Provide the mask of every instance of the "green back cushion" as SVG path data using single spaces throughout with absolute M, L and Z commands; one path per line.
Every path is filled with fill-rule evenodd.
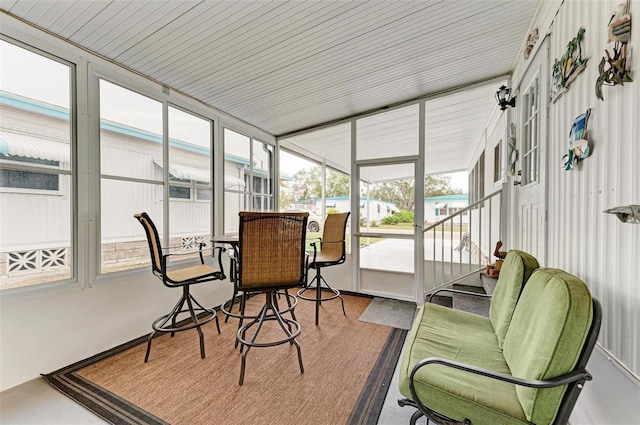
M 581 280 L 561 270 L 542 268 L 533 273 L 524 288 L 517 305 L 504 341 L 503 354 L 513 376 L 528 379 L 543 379 L 552 378 L 571 371 L 575 367 L 590 328 L 592 317 L 592 300 L 589 290 Z M 533 423 L 551 423 L 555 417 L 565 391 L 566 386 L 544 389 L 539 389 L 516 386 L 517 395 L 527 419 Z
M 493 294 L 490 306 L 489 316 L 495 332 L 500 348 L 502 348 L 512 317 L 517 302 L 523 287 L 533 271 L 539 267 L 538 261 L 532 256 L 524 252 L 515 250 L 512 250 L 508 252 L 501 269 L 498 281 Z

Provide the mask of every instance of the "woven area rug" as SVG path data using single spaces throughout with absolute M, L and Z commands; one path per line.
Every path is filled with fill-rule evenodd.
M 314 325 L 314 303 L 300 300 L 295 312 L 302 329 L 298 340 L 302 348 L 304 374 L 300 374 L 295 347 L 288 344 L 265 348 L 252 348 L 247 359 L 244 386 L 238 386 L 241 354 L 234 346 L 237 323 L 233 318 L 225 325 L 224 316 L 220 315 L 221 335 L 217 334 L 214 321 L 204 326 L 206 358 L 200 359 L 197 332 L 193 330 L 154 338 L 148 364 L 143 362 L 147 338 L 142 337 L 44 376 L 51 385 L 109 422 L 115 424 L 335 424 L 376 424 L 406 335 L 404 330 L 364 322 L 357 320 L 369 304 L 370 298 L 344 295 L 347 316 L 343 316 L 339 301 L 322 303 L 319 327 Z M 265 338 L 281 332 L 273 322 L 263 328 Z M 264 300 L 260 295 L 250 299 L 250 309 L 257 309 Z

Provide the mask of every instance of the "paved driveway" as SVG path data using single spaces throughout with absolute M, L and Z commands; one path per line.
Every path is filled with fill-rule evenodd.
M 364 268 L 402 272 L 413 273 L 414 269 L 414 241 L 407 239 L 385 239 L 360 249 L 360 266 Z M 460 262 L 465 263 L 469 261 L 469 251 L 463 250 L 460 252 L 454 249 L 458 245 L 459 241 L 455 240 L 443 240 L 437 239 L 435 245 L 435 261 L 452 261 L 456 263 Z M 434 260 L 434 239 L 429 238 L 425 238 L 425 260 Z

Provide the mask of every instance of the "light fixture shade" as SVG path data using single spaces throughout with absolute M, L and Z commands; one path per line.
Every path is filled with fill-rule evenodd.
M 509 88 L 504 85 L 502 85 L 496 93 L 496 98 L 497 102 L 500 107 L 503 111 L 509 106 L 515 107 L 515 97 L 511 98 L 511 92 L 510 88 Z
M 502 85 L 496 93 L 496 98 L 499 104 L 503 103 L 508 102 L 509 99 L 510 89 L 503 85 Z

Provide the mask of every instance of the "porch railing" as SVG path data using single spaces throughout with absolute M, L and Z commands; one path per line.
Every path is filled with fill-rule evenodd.
M 427 226 L 423 231 L 425 257 L 424 284 L 424 291 L 427 295 L 440 288 L 448 286 L 453 283 L 460 282 L 472 284 L 480 280 L 474 277 L 490 263 L 496 242 L 500 240 L 502 225 L 502 190 L 500 189 L 441 220 Z M 468 279 L 474 279 L 473 283 Z

